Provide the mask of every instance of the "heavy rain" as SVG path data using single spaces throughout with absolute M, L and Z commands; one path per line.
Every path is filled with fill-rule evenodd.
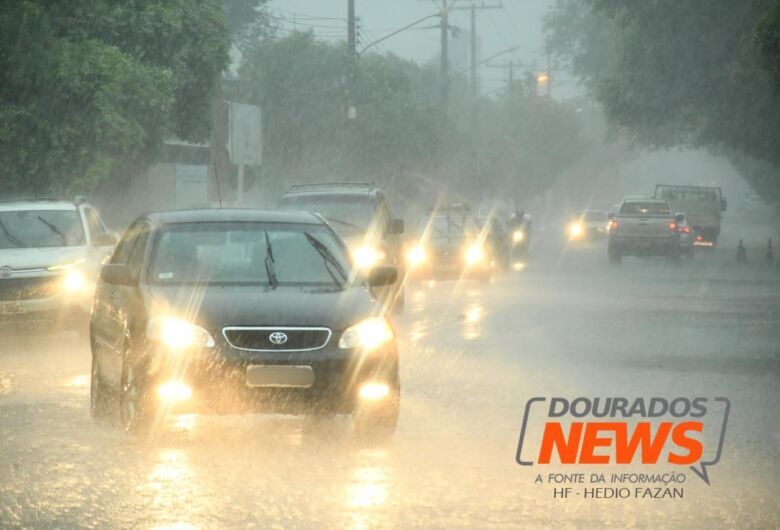
M 640 3 L 615 0 L 71 0 L 11 0 L 0 6 L 0 528 L 780 528 L 780 255 L 775 254 L 780 232 L 780 0 L 648 0 Z

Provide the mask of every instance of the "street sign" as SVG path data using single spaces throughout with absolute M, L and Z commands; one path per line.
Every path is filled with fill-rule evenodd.
M 238 165 L 248 165 L 253 166 L 260 165 L 262 153 L 261 120 L 261 109 L 257 106 L 233 102 L 229 102 L 229 148 L 231 162 Z

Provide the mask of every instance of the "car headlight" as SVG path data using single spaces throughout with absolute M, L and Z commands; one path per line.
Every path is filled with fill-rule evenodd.
M 369 352 L 393 340 L 394 334 L 392 328 L 386 319 L 382 317 L 372 317 L 364 320 L 352 326 L 345 330 L 340 339 L 338 345 L 342 349 L 350 349 L 359 348 Z
M 367 245 L 363 245 L 353 250 L 352 253 L 353 260 L 356 266 L 361 269 L 368 269 L 385 259 L 386 254 L 383 250 Z
M 73 293 L 81 291 L 85 288 L 86 282 L 84 275 L 81 271 L 77 270 L 70 270 L 63 276 L 63 286 L 66 291 Z
M 581 236 L 583 232 L 583 226 L 579 223 L 571 223 L 569 226 L 569 234 L 571 238 L 576 238 Z
M 146 328 L 147 337 L 151 340 L 160 343 L 173 350 L 179 350 L 192 347 L 211 348 L 215 345 L 215 341 L 209 332 L 203 328 L 180 319 L 167 317 L 151 319 Z
M 423 247 L 419 246 L 415 246 L 407 252 L 407 260 L 408 264 L 412 267 L 418 266 L 422 264 L 426 261 L 427 257 L 426 253 Z
M 512 235 L 512 238 L 513 242 L 517 243 L 521 242 L 525 239 L 525 235 L 523 231 L 521 230 L 515 230 Z
M 485 259 L 485 255 L 484 250 L 481 245 L 475 244 L 468 247 L 465 254 L 466 261 L 468 265 L 473 265 L 481 262 Z

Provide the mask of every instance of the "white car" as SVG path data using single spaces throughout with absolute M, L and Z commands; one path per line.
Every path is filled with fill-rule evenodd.
M 87 326 L 94 296 L 95 282 L 104 258 L 112 252 L 117 236 L 107 230 L 96 210 L 81 199 L 72 201 L 60 200 L 39 200 L 0 202 L 0 326 L 27 324 L 45 324 L 47 329 L 74 326 Z

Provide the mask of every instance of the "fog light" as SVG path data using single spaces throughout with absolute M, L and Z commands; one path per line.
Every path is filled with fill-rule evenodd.
M 378 400 L 386 398 L 390 394 L 390 389 L 388 385 L 383 383 L 364 383 L 361 387 L 359 393 L 360 398 L 366 400 Z
M 192 389 L 187 385 L 177 381 L 170 381 L 160 385 L 157 390 L 158 396 L 161 401 L 168 403 L 176 403 L 188 400 L 192 397 Z
M 475 265 L 484 261 L 485 255 L 483 248 L 480 245 L 476 244 L 469 247 L 466 251 L 465 258 L 466 256 L 466 263 L 469 265 Z

